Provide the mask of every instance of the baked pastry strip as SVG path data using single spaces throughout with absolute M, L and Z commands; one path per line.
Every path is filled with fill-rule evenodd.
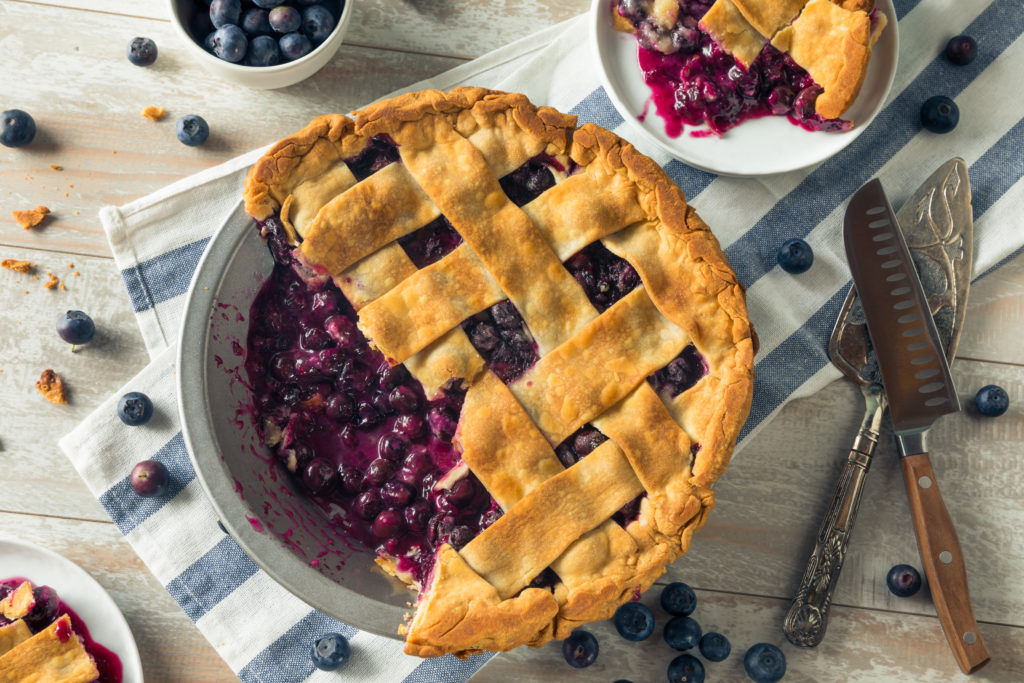
M 29 639 L 32 635 L 30 630 L 23 620 L 20 619 L 7 625 L 0 627 L 0 656 L 9 651 L 19 644 Z
M 0 657 L 0 683 L 86 683 L 97 680 L 99 673 L 92 659 L 85 650 L 78 638 L 72 631 L 70 619 L 67 615 L 62 615 L 55 622 Z
M 737 9 L 749 23 L 766 39 L 772 38 L 778 30 L 789 24 L 800 12 L 808 0 L 731 0 Z
M 485 369 L 485 362 L 470 342 L 468 337 L 462 328 L 457 326 L 417 353 L 405 360 L 404 364 L 409 371 L 422 385 L 429 400 L 435 398 L 447 382 L 454 379 L 459 379 L 469 386 L 475 384 L 478 378 Z
M 387 293 L 401 282 L 416 273 L 417 269 L 402 247 L 395 242 L 366 257 L 334 276 L 333 280 L 352 305 L 357 311 L 366 305 Z
M 19 619 L 25 616 L 35 606 L 36 600 L 31 583 L 27 581 L 23 581 L 0 602 L 0 614 L 8 619 Z
M 754 26 L 750 24 L 737 7 L 731 0 L 717 0 L 701 19 L 698 25 L 700 29 L 712 36 L 720 45 L 748 69 L 765 45 L 766 39 Z

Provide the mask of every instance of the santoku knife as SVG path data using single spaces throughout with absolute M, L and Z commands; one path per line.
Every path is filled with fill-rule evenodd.
M 959 411 L 960 406 L 921 283 L 905 241 L 880 182 L 876 179 L 863 186 L 852 198 L 845 214 L 844 237 L 847 255 L 878 362 L 894 426 L 922 560 L 940 621 L 959 665 L 968 674 L 983 666 L 991 658 L 981 636 L 971 607 L 963 555 L 953 523 L 941 498 L 926 446 L 927 431 L 939 416 Z

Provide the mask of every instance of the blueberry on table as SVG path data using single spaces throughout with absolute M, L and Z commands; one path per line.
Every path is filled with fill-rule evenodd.
M 663 590 L 660 597 L 661 606 L 667 612 L 675 616 L 687 616 L 693 613 L 697 600 L 694 592 L 687 584 L 680 582 L 674 582 L 667 585 Z
M 562 646 L 563 655 L 571 667 L 578 668 L 584 668 L 593 664 L 597 657 L 599 649 L 597 640 L 591 633 L 579 629 L 574 631 L 563 641 Z
M 646 639 L 653 633 L 655 622 L 653 612 L 645 605 L 635 602 L 629 602 L 620 606 L 615 613 L 613 619 L 613 624 L 620 635 L 628 641 L 641 641 Z
M 779 648 L 769 643 L 760 643 L 751 647 L 747 652 L 744 658 L 744 667 L 748 676 L 757 683 L 774 683 L 783 678 L 786 670 L 786 662 L 785 657 Z
M 155 43 L 152 39 L 144 37 L 135 37 L 130 42 L 127 51 L 127 56 L 130 62 L 135 65 L 144 67 L 153 64 L 157 57 L 157 47 Z
M 197 146 L 203 144 L 207 139 L 209 135 L 209 129 L 208 125 L 204 119 L 197 115 L 185 115 L 179 119 L 176 125 L 176 134 L 179 141 L 188 146 Z
M 69 310 L 59 317 L 56 324 L 57 333 L 66 342 L 72 344 L 72 352 L 75 346 L 87 343 L 93 339 L 95 332 L 95 325 L 91 317 L 82 311 L 74 310 Z
M 287 61 L 294 61 L 302 57 L 312 51 L 312 44 L 306 36 L 300 33 L 295 32 L 286 34 L 280 38 L 279 45 L 283 58 Z
M 272 29 L 281 34 L 287 34 L 297 31 L 302 23 L 302 17 L 297 9 L 287 6 L 281 5 L 270 10 L 269 15 L 269 22 Z
M 22 147 L 32 142 L 36 133 L 36 125 L 33 117 L 23 110 L 14 109 L 4 111 L 0 123 L 0 144 L 13 148 Z
M 799 238 L 791 238 L 783 243 L 779 248 L 777 254 L 777 264 L 785 271 L 792 274 L 799 274 L 807 271 L 813 263 L 813 250 L 807 242 Z
M 967 65 L 974 61 L 977 55 L 977 43 L 972 37 L 965 35 L 959 35 L 950 39 L 945 48 L 945 57 L 952 63 L 959 66 Z
M 314 664 L 319 670 L 332 671 L 342 668 L 348 661 L 351 653 L 348 640 L 343 635 L 336 633 L 329 633 L 316 640 L 312 647 L 311 657 Z
M 166 491 L 169 478 L 168 470 L 161 462 L 154 460 L 146 460 L 137 464 L 130 473 L 129 481 L 132 488 L 140 497 L 155 497 L 163 495 Z
M 1003 388 L 996 385 L 987 385 L 979 390 L 975 397 L 975 402 L 978 412 L 983 415 L 989 417 L 997 417 L 1003 414 L 1007 411 L 1009 404 L 1008 394 Z
M 211 21 L 216 29 L 228 25 L 238 25 L 241 14 L 241 4 L 240 0 L 213 0 L 210 4 L 209 12 Z
M 229 24 L 217 29 L 205 42 L 210 48 L 215 56 L 225 61 L 236 63 L 244 59 L 248 46 L 248 40 L 242 30 L 235 25 Z
M 118 403 L 117 413 L 122 422 L 129 426 L 140 426 L 149 421 L 153 413 L 153 405 L 149 397 L 140 392 L 129 392 L 122 396 Z
M 939 134 L 944 134 L 950 132 L 957 126 L 959 119 L 959 110 L 954 101 L 944 96 L 938 95 L 930 98 L 923 103 L 920 112 L 920 120 L 923 127 L 928 131 Z
M 248 66 L 273 66 L 281 63 L 281 53 L 277 41 L 272 37 L 265 35 L 254 37 L 250 42 L 249 47 L 244 63 Z
M 668 667 L 667 674 L 669 683 L 702 683 L 705 679 L 705 668 L 699 659 L 689 654 L 684 654 L 678 656 L 671 661 Z
M 922 583 L 921 577 L 918 571 L 912 566 L 904 564 L 900 564 L 892 567 L 889 571 L 886 579 L 889 590 L 895 595 L 899 597 L 909 597 L 917 593 L 921 587 Z
M 664 639 L 669 646 L 677 650 L 688 650 L 698 645 L 702 635 L 700 625 L 690 617 L 680 616 L 674 618 L 667 623 L 663 632 Z
M 722 634 L 715 632 L 708 632 L 703 635 L 699 643 L 699 649 L 702 655 L 711 662 L 719 662 L 725 660 L 729 655 L 731 651 L 731 645 L 728 639 Z
M 302 18 L 301 30 L 310 39 L 313 44 L 318 45 L 326 40 L 335 27 L 335 21 L 333 15 L 325 7 L 318 5 L 313 5 L 302 10 L 301 16 Z

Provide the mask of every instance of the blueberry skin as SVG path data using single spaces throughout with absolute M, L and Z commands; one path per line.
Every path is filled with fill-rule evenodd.
M 684 654 L 678 656 L 671 661 L 667 670 L 667 676 L 669 683 L 702 683 L 705 679 L 705 669 L 703 664 L 695 656 L 688 654 Z
M 944 53 L 947 59 L 952 63 L 959 66 L 964 66 L 973 62 L 977 55 L 977 43 L 972 37 L 965 35 L 959 35 L 950 39 L 946 46 Z
M 645 640 L 652 634 L 655 624 L 653 612 L 647 606 L 640 603 L 630 602 L 620 606 L 615 613 L 613 619 L 613 624 L 620 635 L 627 640 L 635 642 Z
M 160 497 L 166 492 L 170 476 L 165 464 L 155 460 L 146 460 L 137 464 L 133 469 L 129 477 L 130 486 L 140 497 Z
M 179 119 L 176 125 L 176 134 L 179 141 L 188 146 L 197 146 L 203 144 L 207 139 L 209 135 L 209 128 L 207 122 L 201 117 L 197 115 L 185 115 Z
M 751 647 L 746 653 L 744 660 L 744 667 L 748 676 L 757 683 L 774 683 L 782 678 L 786 671 L 786 662 L 785 657 L 779 648 L 769 643 L 760 643 Z
M 959 110 L 954 101 L 944 96 L 938 95 L 930 98 L 922 104 L 920 112 L 920 120 L 923 127 L 928 131 L 939 134 L 944 134 L 954 130 L 959 121 Z
M 255 37 L 250 43 L 248 52 L 244 63 L 249 66 L 273 66 L 281 63 L 281 54 L 278 46 L 278 42 L 269 36 L 264 35 Z
M 269 15 L 266 10 L 258 8 L 250 8 L 243 14 L 240 26 L 247 35 L 252 36 L 269 36 L 272 31 L 269 21 Z
M 702 655 L 711 662 L 719 662 L 725 660 L 731 652 L 731 644 L 725 636 L 716 632 L 708 632 L 703 635 L 699 643 L 699 649 Z
M 272 29 L 281 34 L 286 34 L 294 32 L 298 30 L 302 23 L 302 17 L 298 10 L 288 6 L 283 5 L 272 8 L 269 13 L 269 21 Z
M 677 650 L 687 650 L 697 646 L 701 638 L 701 629 L 698 623 L 690 617 L 679 616 L 674 618 L 667 623 L 663 632 L 663 637 L 669 646 Z
M 33 117 L 23 110 L 13 109 L 2 112 L 2 126 L 0 126 L 0 144 L 7 147 L 16 148 L 25 146 L 32 142 L 36 133 L 36 125 Z
M 258 7 L 269 10 L 275 7 L 280 4 L 280 0 L 252 0 L 254 4 Z
M 158 52 L 156 44 L 152 39 L 144 37 L 136 37 L 131 40 L 127 49 L 127 56 L 130 62 L 135 65 L 144 67 L 153 64 L 157 57 Z
M 886 578 L 887 585 L 890 591 L 898 597 L 909 597 L 915 594 L 920 590 L 922 583 L 920 573 L 912 566 L 904 564 L 900 564 L 892 567 L 889 571 Z
M 598 655 L 599 649 L 598 642 L 592 634 L 583 630 L 575 630 L 563 641 L 562 646 L 563 655 L 569 665 L 575 668 L 584 668 L 594 663 Z
M 223 60 L 234 63 L 241 61 L 245 56 L 248 46 L 248 40 L 242 30 L 235 25 L 229 24 L 216 29 L 212 38 L 212 50 L 215 55 Z
M 693 613 L 697 600 L 694 592 L 687 584 L 680 582 L 674 582 L 667 585 L 663 590 L 660 597 L 661 606 L 665 611 L 674 616 L 687 616 Z
M 798 238 L 791 238 L 783 243 L 779 248 L 777 254 L 777 264 L 785 271 L 792 274 L 799 274 L 807 271 L 813 263 L 813 251 L 807 242 Z
M 240 0 L 214 0 L 210 5 L 209 13 L 211 21 L 215 28 L 219 29 L 227 25 L 238 25 L 241 14 L 241 4 Z
M 280 38 L 279 45 L 283 58 L 287 61 L 294 61 L 308 54 L 312 49 L 312 45 L 310 41 L 306 36 L 299 33 L 289 33 Z
M 318 45 L 326 40 L 333 30 L 335 26 L 335 21 L 333 15 L 324 7 L 318 5 L 314 5 L 303 9 L 301 14 L 302 18 L 301 30 L 311 41 L 314 45 Z
M 999 417 L 1007 411 L 1009 404 L 1009 398 L 1007 393 L 1003 388 L 996 385 L 987 385 L 979 390 L 975 397 L 975 402 L 978 412 L 983 415 L 989 417 Z
M 153 405 L 149 397 L 140 392 L 129 392 L 122 396 L 118 403 L 117 414 L 123 423 L 130 426 L 139 426 L 145 424 L 152 417 L 153 411 Z
M 56 325 L 58 335 L 66 342 L 75 345 L 85 344 L 93 339 L 95 332 L 95 325 L 91 317 L 81 311 L 69 310 L 58 318 Z
M 311 649 L 311 657 L 314 664 L 318 669 L 326 671 L 334 671 L 344 666 L 349 660 L 351 653 L 349 642 L 343 635 L 336 633 L 327 633 L 314 643 Z

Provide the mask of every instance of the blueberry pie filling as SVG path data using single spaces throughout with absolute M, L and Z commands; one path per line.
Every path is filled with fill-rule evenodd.
M 649 587 L 671 561 L 685 553 L 713 504 L 711 485 L 724 469 L 750 403 L 754 345 L 741 290 L 709 230 L 660 168 L 614 134 L 513 94 L 462 88 L 410 93 L 347 116 L 325 115 L 272 148 L 251 170 L 244 197 L 276 264 L 253 303 L 246 359 L 258 429 L 277 461 L 342 534 L 372 549 L 380 566 L 420 590 L 416 611 L 403 626 L 407 653 L 425 657 L 502 650 L 564 638 L 579 624 L 610 617 L 616 607 Z

